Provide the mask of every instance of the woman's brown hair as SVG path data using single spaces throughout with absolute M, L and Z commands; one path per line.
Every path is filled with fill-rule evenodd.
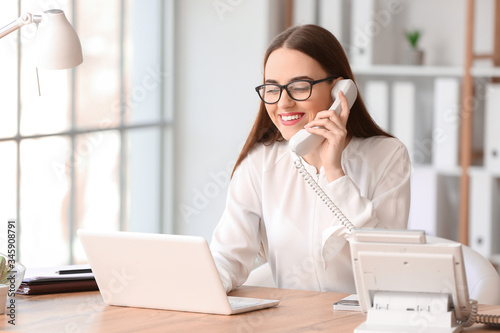
M 327 73 L 330 76 L 340 77 L 355 80 L 346 55 L 341 45 L 333 34 L 327 30 L 317 25 L 303 25 L 290 28 L 280 34 L 272 41 L 267 50 L 264 57 L 264 70 L 271 53 L 280 48 L 287 48 L 299 51 L 309 56 L 317 61 Z M 277 141 L 282 141 L 283 137 L 270 118 L 265 108 L 265 104 L 261 101 L 260 107 L 255 121 L 243 148 L 237 160 L 232 174 L 256 143 L 261 143 L 269 145 Z M 377 125 L 368 112 L 362 99 L 358 92 L 358 96 L 352 107 L 346 127 L 347 128 L 348 136 L 365 138 L 375 136 L 383 136 L 392 137 L 392 135 L 384 131 Z

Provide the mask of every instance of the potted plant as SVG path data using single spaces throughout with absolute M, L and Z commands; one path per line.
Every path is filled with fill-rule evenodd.
M 410 65 L 423 65 L 423 60 L 424 54 L 423 50 L 419 49 L 418 45 L 421 35 L 421 31 L 417 29 L 405 31 L 405 36 L 408 43 L 407 43 L 403 53 L 403 64 Z
M 12 260 L 9 260 L 9 257 L 1 253 L 0 254 L 0 314 L 3 314 L 5 310 L 5 306 L 7 305 L 7 300 L 13 298 L 15 292 L 19 287 L 22 282 L 26 270 L 25 266 L 18 262 L 12 264 Z
M 0 314 L 4 314 L 6 305 L 9 287 L 9 279 L 11 276 L 12 269 L 4 256 L 0 254 Z

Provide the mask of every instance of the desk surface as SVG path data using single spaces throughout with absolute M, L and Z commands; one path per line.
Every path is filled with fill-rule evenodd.
M 334 302 L 346 296 L 346 294 L 256 287 L 242 287 L 234 291 L 230 295 L 262 298 L 281 299 L 279 307 L 230 316 L 215 315 L 135 308 L 108 306 L 104 304 L 99 292 L 85 292 L 30 296 L 16 295 L 15 326 L 8 324 L 9 316 L 0 315 L 0 329 L 19 332 L 108 332 L 268 332 L 308 332 L 312 331 L 351 332 L 367 318 L 361 312 L 333 311 L 332 306 Z M 500 306 L 492 306 L 480 305 L 480 312 L 500 315 Z M 493 332 L 480 325 L 475 325 L 464 332 Z

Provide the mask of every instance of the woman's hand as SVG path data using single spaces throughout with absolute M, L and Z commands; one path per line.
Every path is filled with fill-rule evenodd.
M 322 144 L 320 148 L 320 155 L 327 179 L 331 182 L 345 175 L 341 165 L 341 155 L 349 140 L 347 133 L 346 125 L 350 112 L 347 99 L 341 90 L 339 96 L 341 103 L 341 111 L 339 116 L 334 110 L 319 111 L 314 120 L 309 123 L 305 127 L 308 132 L 322 136 L 326 139 Z M 320 125 L 323 128 L 313 128 Z

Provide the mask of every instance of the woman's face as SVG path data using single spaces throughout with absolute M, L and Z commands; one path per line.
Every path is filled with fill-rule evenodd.
M 319 111 L 327 110 L 333 102 L 330 92 L 336 80 L 319 83 L 313 86 L 311 95 L 306 101 L 296 101 L 290 98 L 290 97 L 284 88 L 280 100 L 274 104 L 265 104 L 269 116 L 284 138 L 288 140 L 308 123 L 313 120 Z M 265 68 L 265 83 L 272 83 L 280 85 L 284 85 L 296 80 L 307 80 L 311 81 L 325 79 L 328 75 L 316 60 L 301 52 L 296 50 L 284 48 L 279 48 L 271 53 L 267 61 Z

